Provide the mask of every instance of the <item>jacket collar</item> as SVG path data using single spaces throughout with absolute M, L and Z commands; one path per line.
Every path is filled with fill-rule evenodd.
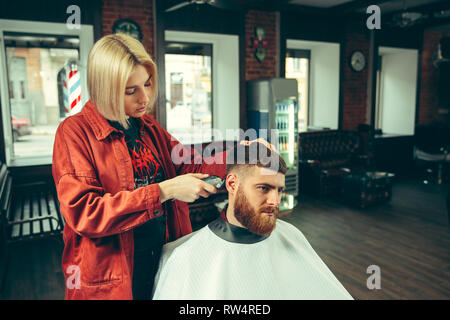
M 105 139 L 113 132 L 120 132 L 110 125 L 106 119 L 98 110 L 93 102 L 90 99 L 85 105 L 81 112 L 86 118 L 94 133 L 96 138 L 100 141 Z M 143 116 L 140 122 L 142 131 L 143 126 L 154 126 L 153 121 L 154 121 L 151 117 L 147 116 Z

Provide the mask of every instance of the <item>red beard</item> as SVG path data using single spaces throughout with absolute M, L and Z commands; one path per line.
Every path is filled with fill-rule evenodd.
M 267 236 L 272 232 L 276 225 L 276 221 L 279 213 L 279 208 L 272 206 L 263 206 L 256 210 L 251 206 L 247 198 L 244 193 L 238 191 L 236 197 L 234 205 L 234 211 L 236 219 L 245 227 L 251 232 L 255 234 Z M 271 212 L 274 214 L 271 216 L 267 215 L 262 212 Z

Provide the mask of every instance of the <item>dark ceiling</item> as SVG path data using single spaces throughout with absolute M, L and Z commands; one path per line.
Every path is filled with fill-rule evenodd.
M 165 0 L 163 7 L 168 11 L 172 10 L 175 11 L 189 6 L 212 6 L 218 8 L 227 10 L 240 11 L 253 10 L 251 9 L 297 13 L 304 15 L 332 16 L 335 18 L 367 15 L 366 10 L 371 5 L 377 5 L 380 9 L 381 16 L 383 21 L 392 26 L 398 26 L 406 22 L 402 27 L 407 27 L 420 24 L 426 27 L 449 25 L 450 29 L 450 0 Z M 417 19 L 412 22 L 407 19 Z M 407 16 L 403 15 L 406 13 L 410 14 Z M 209 1 L 209 5 L 204 3 Z
M 247 10 L 251 9 L 274 10 L 280 10 L 294 7 L 301 10 L 308 10 L 322 12 L 330 11 L 339 12 L 363 12 L 370 5 L 378 5 L 383 13 L 391 13 L 396 11 L 409 10 L 415 8 L 425 8 L 429 6 L 434 7 L 449 7 L 450 1 L 446 0 L 208 0 L 164 0 L 168 7 L 178 4 L 191 2 L 192 4 L 212 1 L 216 6 L 220 7 L 233 6 L 240 7 Z
M 241 5 L 247 9 L 275 9 L 280 10 L 288 8 L 296 8 L 300 10 L 320 12 L 351 13 L 364 13 L 369 5 L 377 5 L 380 7 L 382 14 L 388 14 L 407 10 L 418 9 L 423 10 L 429 8 L 445 8 L 450 9 L 450 1 L 446 0 L 217 0 L 217 3 L 224 2 L 233 2 Z

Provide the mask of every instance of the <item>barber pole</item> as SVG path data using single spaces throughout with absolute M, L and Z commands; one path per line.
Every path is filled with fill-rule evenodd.
M 73 62 L 68 65 L 66 71 L 68 74 L 67 90 L 69 98 L 68 103 L 69 109 L 70 107 L 69 113 L 74 114 L 80 111 L 82 107 L 81 100 L 81 82 L 80 73 L 78 69 L 78 64 Z
M 66 79 L 64 79 L 62 80 L 63 84 L 63 87 L 62 85 L 63 91 L 63 96 L 64 108 L 65 114 L 68 114 L 70 111 L 68 107 L 69 105 L 69 99 L 67 87 L 67 83 Z

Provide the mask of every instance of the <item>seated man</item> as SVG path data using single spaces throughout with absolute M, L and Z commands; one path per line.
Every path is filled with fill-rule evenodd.
M 349 299 L 353 299 L 315 252 L 304 236 L 296 227 L 282 220 L 277 220 L 281 195 L 285 186 L 285 174 L 287 170 L 284 160 L 276 153 L 271 151 L 261 144 L 258 144 L 259 152 L 252 152 L 251 147 L 237 146 L 244 149 L 228 152 L 233 158 L 227 158 L 227 168 L 226 187 L 229 193 L 228 202 L 220 217 L 203 228 L 164 246 L 158 273 L 155 278 L 154 299 Z M 261 154 L 268 155 L 269 161 L 261 162 Z M 244 155 L 244 159 L 235 159 L 239 154 Z

